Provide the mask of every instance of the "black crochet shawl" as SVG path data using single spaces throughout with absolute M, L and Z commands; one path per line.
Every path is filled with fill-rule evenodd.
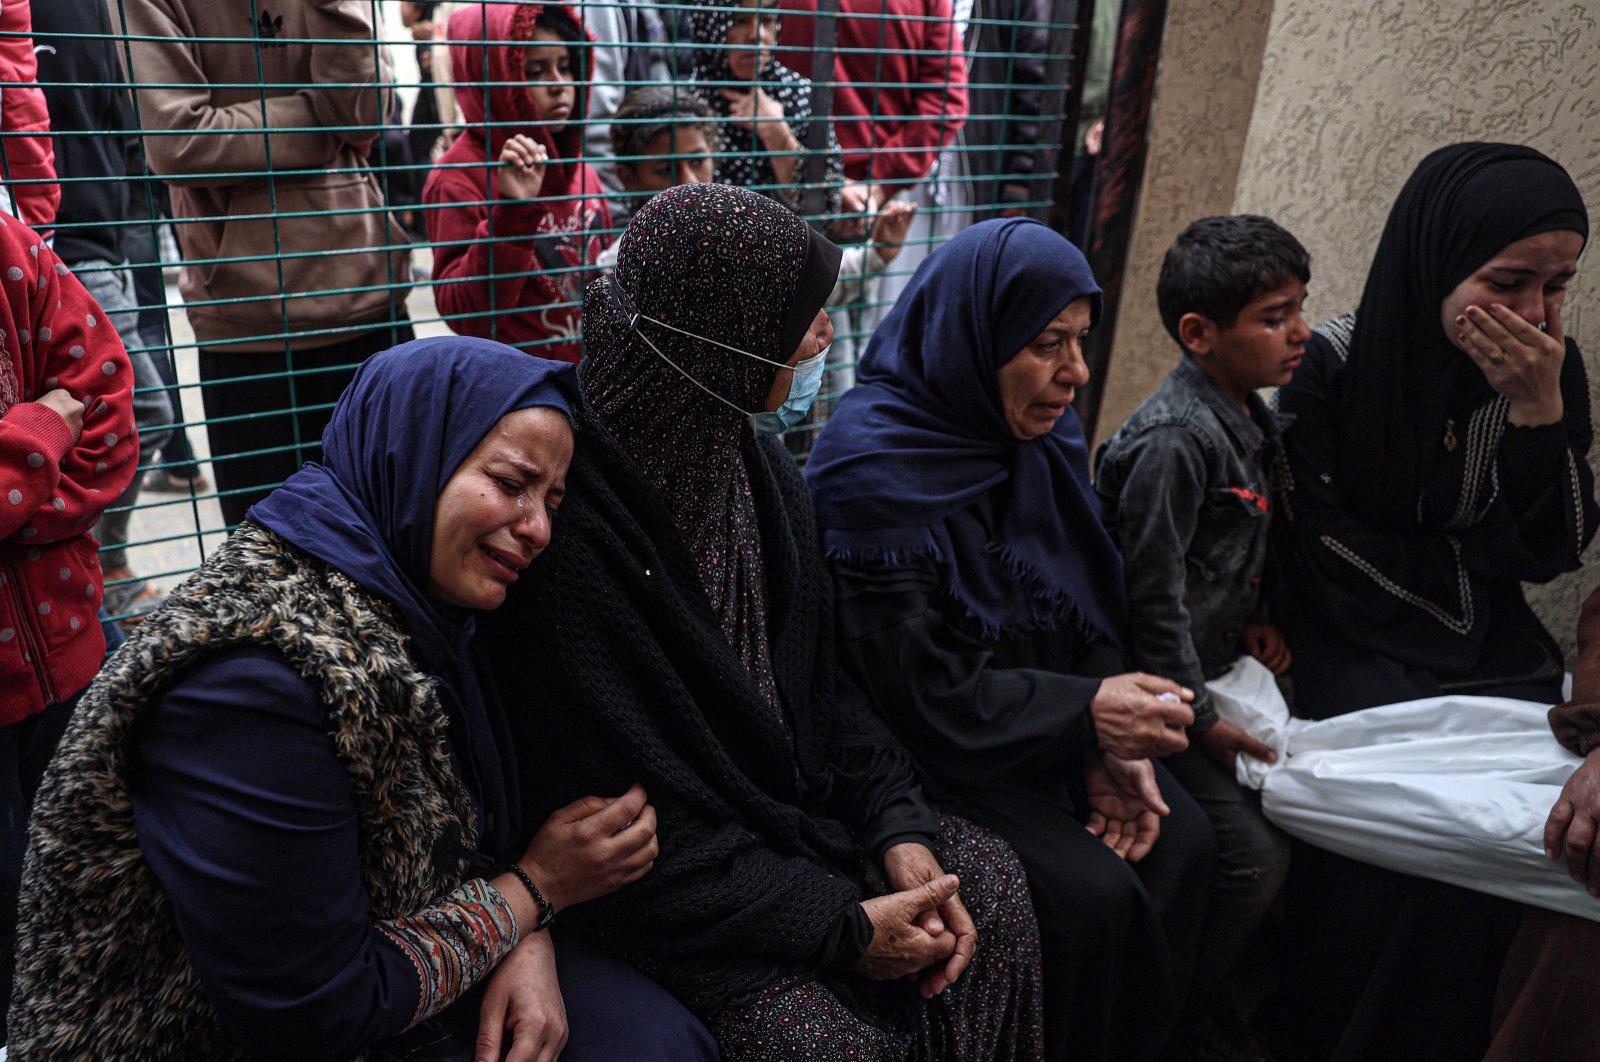
M 659 815 L 660 858 L 644 879 L 563 916 L 610 950 L 629 958 L 701 1015 L 750 1002 L 763 987 L 786 975 L 812 973 L 817 951 L 850 905 L 875 892 L 859 843 L 884 808 L 915 790 L 909 755 L 872 715 L 859 693 L 839 677 L 834 639 L 832 585 L 818 548 L 810 502 L 792 458 L 769 438 L 747 438 L 742 450 L 759 519 L 774 673 L 784 712 L 765 699 L 713 614 L 697 568 L 659 493 L 586 408 L 575 411 L 580 440 L 550 546 L 514 587 L 505 605 L 481 623 L 517 743 L 526 824 L 539 824 L 552 810 L 588 793 L 618 794 L 634 781 L 643 782 Z M 899 1011 L 906 983 L 872 983 L 849 973 L 827 983 L 865 1017 Z

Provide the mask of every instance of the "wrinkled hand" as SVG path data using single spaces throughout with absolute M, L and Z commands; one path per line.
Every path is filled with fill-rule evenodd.
M 498 178 L 498 188 L 503 199 L 522 200 L 537 198 L 541 191 L 548 161 L 548 154 L 544 146 L 525 134 L 517 134 L 507 139 L 500 154 L 501 167 Z
M 1283 675 L 1292 664 L 1292 656 L 1282 632 L 1275 625 L 1259 620 L 1250 620 L 1244 625 L 1242 633 L 1245 650 L 1276 675 Z
M 1593 896 L 1600 897 L 1600 852 L 1595 851 L 1596 836 L 1600 829 L 1600 757 L 1600 751 L 1590 754 L 1566 782 L 1548 817 L 1544 832 L 1544 846 L 1547 856 L 1553 860 L 1565 857 L 1569 875 Z
M 1166 755 L 1183 750 L 1189 744 L 1185 729 L 1193 720 L 1193 712 L 1189 705 L 1194 696 L 1192 691 L 1166 679 L 1142 673 L 1130 673 L 1104 679 L 1090 706 L 1100 746 L 1107 752 L 1127 760 Z M 1161 693 L 1170 693 L 1180 699 L 1176 701 L 1160 699 Z
M 1198 742 L 1212 757 L 1232 771 L 1235 767 L 1238 755 L 1242 753 L 1270 764 L 1277 762 L 1277 753 L 1269 746 L 1259 741 L 1241 728 L 1224 720 L 1220 720 L 1196 737 Z
M 929 933 L 918 922 L 918 916 L 927 911 L 943 909 L 958 892 L 959 879 L 949 874 L 912 889 L 862 901 L 862 906 L 872 924 L 873 936 L 866 952 L 854 968 L 862 975 L 875 980 L 889 980 L 912 976 L 937 964 L 945 964 L 955 953 L 957 934 L 953 932 Z M 929 987 L 925 982 L 923 990 L 926 996 Z
M 647 874 L 658 854 L 655 809 L 647 804 L 644 787 L 636 784 L 618 798 L 585 797 L 553 813 L 537 832 L 520 863 L 551 905 L 557 910 L 607 894 Z
M 38 404 L 44 405 L 58 413 L 66 423 L 72 433 L 74 443 L 78 442 L 81 436 L 86 408 L 84 404 L 71 396 L 65 389 L 57 388 L 47 392 L 37 400 Z
M 1151 761 L 1146 759 L 1128 761 L 1102 752 L 1091 758 L 1086 771 L 1085 782 L 1087 798 L 1091 809 L 1086 828 L 1129 863 L 1137 863 L 1149 853 L 1159 836 L 1160 818 L 1170 813 L 1170 808 L 1162 798 Z
M 1514 425 L 1531 426 L 1556 423 L 1562 419 L 1564 407 L 1560 387 L 1560 373 L 1565 354 L 1564 333 L 1558 309 L 1546 321 L 1548 331 L 1543 332 L 1508 307 L 1495 303 L 1486 308 L 1470 305 L 1462 316 L 1456 317 L 1457 336 L 1494 390 L 1510 399 L 1509 421 Z
M 955 934 L 955 950 L 946 962 L 923 979 L 921 989 L 924 998 L 932 998 L 957 980 L 976 952 L 977 942 L 976 928 L 959 895 L 955 894 L 944 905 L 918 913 L 917 922 L 931 938 L 947 932 Z M 940 879 L 945 875 L 933 852 L 923 844 L 901 843 L 888 848 L 883 860 L 886 878 L 892 888 L 904 892 Z
M 900 253 L 908 231 L 917 209 L 916 204 L 903 201 L 892 201 L 886 204 L 874 223 L 871 240 L 880 257 L 887 263 L 892 262 Z
M 568 1039 L 568 1024 L 557 975 L 554 945 L 549 933 L 532 933 L 523 938 L 491 974 L 480 1009 L 480 1021 L 473 1062 L 501 1062 L 503 1043 L 510 1041 L 506 1062 L 555 1062 Z

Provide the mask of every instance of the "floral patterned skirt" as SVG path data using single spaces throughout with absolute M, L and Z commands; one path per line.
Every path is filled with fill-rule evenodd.
M 793 1059 L 829 1062 L 1038 1062 L 1043 1058 L 1042 981 L 1038 927 L 1023 868 L 1012 850 L 995 835 L 961 819 L 946 817 L 935 849 L 944 869 L 961 877 L 961 896 L 977 927 L 979 949 L 958 982 L 933 999 L 920 1001 L 911 1027 L 889 1030 L 859 1018 L 817 979 L 791 978 L 772 984 L 752 1006 L 722 1012 L 709 1022 L 726 1062 L 786 1062 Z

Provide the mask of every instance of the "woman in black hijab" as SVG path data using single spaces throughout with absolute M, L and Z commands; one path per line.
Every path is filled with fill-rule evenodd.
M 1560 702 L 1562 656 L 1523 598 L 1521 586 L 1576 569 L 1600 517 L 1587 458 L 1592 435 L 1586 374 L 1576 343 L 1564 337 L 1560 307 L 1589 231 L 1585 205 L 1566 170 L 1532 148 L 1471 142 L 1441 149 L 1424 159 L 1399 195 L 1380 241 L 1358 311 L 1319 327 L 1293 380 L 1280 394 L 1280 409 L 1298 418 L 1287 435 L 1280 546 L 1286 584 L 1273 609 L 1293 647 L 1296 711 L 1314 719 L 1450 691 Z M 1517 911 L 1499 901 L 1309 851 L 1292 872 L 1291 899 L 1309 926 L 1295 953 L 1316 966 L 1286 980 L 1307 997 L 1290 1007 L 1297 1027 L 1323 1058 L 1337 1046 L 1341 1057 L 1478 1058 L 1485 1046 L 1493 979 L 1505 938 L 1497 932 Z
M 579 455 L 568 477 L 557 547 L 516 588 L 501 622 L 485 629 L 505 689 L 539 687 L 539 705 L 563 704 L 559 713 L 512 712 L 528 807 L 556 806 L 605 779 L 639 779 L 657 809 L 662 852 L 649 876 L 576 922 L 596 940 L 642 965 L 711 1025 L 726 1058 L 1035 1059 L 1041 1055 L 1039 941 L 1023 873 L 1013 853 L 989 833 L 933 811 L 923 798 L 906 751 L 881 727 L 836 667 L 831 589 L 804 486 L 789 454 L 751 426 L 777 427 L 805 413 L 831 329 L 821 308 L 835 280 L 840 252 L 789 211 L 754 192 L 715 184 L 677 186 L 645 204 L 624 233 L 615 274 L 592 284 L 586 306 Z
M 1589 228 L 1579 190 L 1561 167 L 1529 147 L 1461 143 L 1426 157 L 1401 192 L 1380 242 L 1358 311 L 1320 326 L 1294 379 L 1280 394 L 1281 409 L 1298 417 L 1287 441 L 1290 475 L 1284 502 L 1288 591 L 1276 611 L 1294 647 L 1298 711 L 1317 718 L 1452 690 L 1560 701 L 1561 654 L 1525 603 L 1520 586 L 1575 569 L 1599 518 L 1586 456 L 1592 435 L 1586 375 L 1577 347 L 1562 331 L 1561 305 Z

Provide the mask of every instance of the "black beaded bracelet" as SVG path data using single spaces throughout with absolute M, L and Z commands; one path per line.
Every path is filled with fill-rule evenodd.
M 536 931 L 545 929 L 553 922 L 556 912 L 528 874 L 518 863 L 514 862 L 507 868 L 523 885 L 535 901 L 540 911 L 539 917 L 533 929 Z

